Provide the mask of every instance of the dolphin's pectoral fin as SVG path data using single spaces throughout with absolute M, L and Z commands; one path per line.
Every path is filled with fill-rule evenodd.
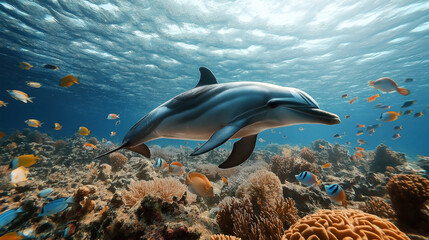
M 150 158 L 150 156 L 151 154 L 149 149 L 144 143 L 136 146 L 128 147 L 126 149 L 136 152 L 146 157 L 146 158 Z
M 227 160 L 220 164 L 218 167 L 223 169 L 227 168 L 231 168 L 239 165 L 248 159 L 249 157 L 252 153 L 254 149 L 256 143 L 257 137 L 257 135 L 250 135 L 252 136 L 247 136 L 242 138 L 238 141 L 234 143 L 232 152 L 231 153 Z
M 202 154 L 207 152 L 219 146 L 224 143 L 228 140 L 244 126 L 245 122 L 243 119 L 242 121 L 236 122 L 233 124 L 228 125 L 217 131 L 211 136 L 209 140 L 205 143 L 198 149 L 192 153 L 191 152 L 191 156 L 194 156 Z
M 201 74 L 200 79 L 198 83 L 195 87 L 199 87 L 201 86 L 213 84 L 217 84 L 218 83 L 216 78 L 214 75 L 208 68 L 204 67 L 200 67 L 199 70 Z

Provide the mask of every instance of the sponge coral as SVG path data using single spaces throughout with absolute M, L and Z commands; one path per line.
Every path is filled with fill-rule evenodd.
M 392 205 L 398 219 L 399 223 L 415 229 L 423 228 L 426 232 L 429 231 L 429 216 L 423 210 L 427 201 L 429 201 L 429 180 L 426 179 L 417 175 L 408 174 L 406 175 L 396 175 L 390 179 L 386 186 L 387 191 L 390 196 Z
M 300 157 L 311 163 L 315 163 L 317 160 L 317 158 L 313 151 L 310 150 L 306 148 L 305 148 L 301 151 L 300 156 Z
M 312 164 L 301 158 L 297 157 L 288 157 L 276 155 L 271 160 L 271 171 L 275 173 L 279 178 L 282 183 L 286 180 L 291 182 L 296 181 L 295 176 L 304 171 L 309 171 L 315 174 L 319 173 L 315 165 Z
M 125 164 L 128 162 L 128 158 L 122 154 L 117 152 L 113 152 L 115 153 L 111 153 L 109 156 L 111 163 L 112 169 L 113 171 L 117 171 L 123 168 L 124 168 Z
M 322 210 L 317 213 L 307 216 L 301 219 L 287 230 L 282 238 L 282 240 L 327 239 L 333 240 L 342 239 L 364 239 L 405 240 L 410 239 L 393 224 L 374 215 L 368 214 L 358 210 Z

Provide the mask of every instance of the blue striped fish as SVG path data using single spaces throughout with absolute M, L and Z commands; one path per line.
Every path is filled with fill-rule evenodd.
M 320 182 L 315 175 L 310 172 L 306 171 L 305 171 L 295 176 L 300 182 L 306 186 L 312 186 L 316 184 L 320 185 Z

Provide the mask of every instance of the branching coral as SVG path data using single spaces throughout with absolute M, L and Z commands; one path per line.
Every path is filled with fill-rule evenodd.
M 383 144 L 381 144 L 376 148 L 375 152 L 375 156 L 373 161 L 372 162 L 371 166 L 371 170 L 375 172 L 383 172 L 385 171 L 387 166 L 389 166 L 396 167 L 394 166 L 405 164 L 406 160 L 405 154 L 401 153 L 398 153 L 387 148 L 387 146 Z
M 396 175 L 390 179 L 386 186 L 387 191 L 390 196 L 392 205 L 400 224 L 404 225 L 417 230 L 420 228 L 427 233 L 429 230 L 429 216 L 422 210 L 426 208 L 425 205 L 429 199 L 429 180 L 426 179 L 417 175 L 408 174 L 406 175 Z
M 149 195 L 160 198 L 165 201 L 172 202 L 174 197 L 180 199 L 187 189 L 187 187 L 176 179 L 171 177 L 169 178 L 156 179 L 148 181 L 140 181 L 132 182 L 129 186 L 129 191 L 124 191 L 122 194 L 126 205 L 130 206 L 134 206 L 135 204 L 146 196 Z
M 128 158 L 122 154 L 117 152 L 113 152 L 115 153 L 111 153 L 109 156 L 111 163 L 112 169 L 113 171 L 117 171 L 123 168 L 125 168 L 124 167 L 128 160 Z
M 366 203 L 361 205 L 360 204 L 359 209 L 367 213 L 373 214 L 378 216 L 382 218 L 393 218 L 395 214 L 391 206 L 387 203 L 381 198 L 377 197 L 371 197 L 370 199 L 365 202 Z
M 300 154 L 300 157 L 304 159 L 310 163 L 315 163 L 317 160 L 317 158 L 313 151 L 310 150 L 306 148 L 302 150 Z
M 253 240 L 266 239 L 280 239 L 284 228 L 296 222 L 298 218 L 297 210 L 294 206 L 295 202 L 291 199 L 284 199 L 281 197 L 274 199 L 272 205 L 266 205 L 262 208 L 260 203 L 252 203 L 247 197 L 239 199 L 239 198 L 228 197 L 219 203 L 219 211 L 216 217 L 216 220 L 222 233 L 236 236 L 245 239 Z
M 330 239 L 334 240 L 341 239 L 362 239 L 405 240 L 410 239 L 393 224 L 374 215 L 368 214 L 358 210 L 322 210 L 317 213 L 307 216 L 301 219 L 287 230 L 282 238 L 284 240 L 324 239 Z
M 276 155 L 271 160 L 271 171 L 275 173 L 279 178 L 281 182 L 288 181 L 295 181 L 295 175 L 296 175 L 303 171 L 309 171 L 315 174 L 318 174 L 318 171 L 315 165 L 312 164 L 301 158 L 295 157 L 287 157 Z
M 261 170 L 252 174 L 247 181 L 239 186 L 236 193 L 237 197 L 245 197 L 249 198 L 254 205 L 257 204 L 262 206 L 260 207 L 267 207 L 274 206 L 276 199 L 282 198 L 282 188 L 281 183 L 278 177 L 273 173 L 269 171 L 265 170 Z
M 241 240 L 241 238 L 238 238 L 234 236 L 225 235 L 221 234 L 215 234 L 217 235 L 212 235 L 210 236 L 210 240 Z

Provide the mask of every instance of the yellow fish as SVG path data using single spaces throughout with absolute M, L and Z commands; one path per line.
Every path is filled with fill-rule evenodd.
M 28 171 L 25 167 L 22 166 L 15 169 L 11 172 L 10 177 L 11 183 L 16 185 L 18 183 L 23 182 L 27 180 L 26 173 L 27 175 Z
M 42 124 L 39 120 L 33 119 L 29 119 L 24 122 L 28 125 L 28 126 L 38 128 L 36 127 L 41 127 L 43 123 Z
M 36 88 L 40 88 L 42 85 L 39 83 L 38 82 L 26 81 L 26 85 L 30 87 Z
M 90 134 L 90 131 L 85 127 L 81 126 L 80 128 L 79 126 L 78 133 L 81 135 L 86 136 Z
M 32 68 L 33 67 L 35 67 L 27 62 L 20 62 L 18 66 L 23 70 L 28 70 Z
M 10 164 L 10 168 L 13 169 L 15 169 L 22 166 L 25 167 L 29 167 L 35 164 L 40 158 L 39 156 L 36 156 L 32 154 L 30 155 L 22 155 L 15 158 L 14 158 Z
M 5 101 L 0 101 L 0 107 L 7 107 L 7 105 L 8 103 L 3 102 Z
M 193 172 L 186 175 L 186 183 L 191 185 L 195 192 L 199 195 L 205 197 L 214 197 L 214 193 L 212 184 L 210 182 L 206 176 L 200 173 L 194 172 Z
M 79 78 L 80 77 L 76 77 L 72 75 L 68 75 L 60 79 L 60 81 L 59 86 L 64 87 L 69 87 L 73 85 L 74 83 L 79 84 L 78 80 Z
M 29 96 L 25 93 L 21 91 L 17 90 L 6 90 L 10 95 L 10 96 L 16 100 L 21 101 L 25 103 L 30 102 L 32 103 L 32 99 L 35 97 L 27 97 Z
M 58 123 L 54 123 L 53 129 L 55 130 L 59 130 L 63 127 Z

